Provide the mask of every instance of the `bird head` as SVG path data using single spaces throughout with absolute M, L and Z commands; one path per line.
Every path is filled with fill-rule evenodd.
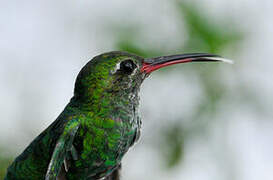
M 233 62 L 217 55 L 202 53 L 180 54 L 176 55 L 164 56 L 152 58 L 144 58 L 130 53 L 117 51 L 113 51 L 96 56 L 83 67 L 78 76 L 76 81 L 74 93 L 75 97 L 79 98 L 83 100 L 90 100 L 90 98 L 105 96 L 106 93 L 111 94 L 111 96 L 117 96 L 129 95 L 133 93 L 138 93 L 141 85 L 144 79 L 154 71 L 161 68 L 172 65 L 181 63 L 194 62 Z

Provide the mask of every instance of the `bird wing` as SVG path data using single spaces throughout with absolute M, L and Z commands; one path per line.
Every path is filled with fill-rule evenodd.
M 115 170 L 107 177 L 103 180 L 120 180 L 120 174 L 121 168 L 121 164 L 119 164 Z
M 65 127 L 63 132 L 58 139 L 51 158 L 47 171 L 45 180 L 55 180 L 57 177 L 61 169 L 63 163 L 65 163 L 65 157 L 68 151 L 72 148 L 72 144 L 76 133 L 78 129 L 80 124 L 78 121 L 78 119 L 73 119 L 69 121 L 68 122 Z

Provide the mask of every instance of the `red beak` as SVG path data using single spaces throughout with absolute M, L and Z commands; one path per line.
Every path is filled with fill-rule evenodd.
M 192 53 L 188 54 L 183 54 L 167 56 L 164 56 L 153 58 L 144 59 L 143 65 L 141 69 L 141 72 L 147 73 L 147 74 L 152 72 L 163 67 L 169 66 L 175 64 L 191 62 L 220 62 L 233 63 L 231 60 L 225 59 L 217 55 L 202 53 Z

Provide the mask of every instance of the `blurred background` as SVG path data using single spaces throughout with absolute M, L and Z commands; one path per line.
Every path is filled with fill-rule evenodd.
M 190 180 L 273 180 L 273 147 L 272 143 L 273 133 L 273 82 L 272 60 L 273 22 L 273 0 L 232 0 L 228 1 L 210 0 L 147 0 L 130 1 L 122 0 L 94 1 L 81 0 L 41 1 L 31 0 L 27 1 L 13 0 L 2 2 L 0 14 L 0 107 L 1 120 L 0 133 L 0 179 L 2 179 L 9 164 L 39 133 L 55 120 L 72 96 L 75 78 L 82 67 L 94 56 L 104 52 L 115 50 L 125 50 L 146 57 L 191 52 L 206 52 L 219 54 L 235 61 L 234 65 L 211 63 L 182 64 L 165 68 L 154 73 L 144 83 L 141 90 L 141 111 L 143 119 L 143 127 L 141 139 L 124 157 L 122 175 L 124 180 L 152 179 L 165 180 L 185 179 Z

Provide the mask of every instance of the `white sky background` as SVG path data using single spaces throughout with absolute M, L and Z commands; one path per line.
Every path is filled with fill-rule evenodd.
M 150 0 L 128 1 L 124 0 L 92 1 L 79 0 L 75 1 L 24 1 L 15 0 L 1 2 L 0 21 L 0 109 L 1 116 L 0 144 L 9 144 L 11 149 L 7 148 L 7 153 L 20 153 L 28 143 L 55 119 L 67 103 L 72 95 L 75 78 L 82 66 L 93 56 L 103 52 L 113 50 L 113 38 L 106 36 L 101 37 L 107 22 L 124 23 L 130 21 L 147 26 L 147 37 L 152 40 L 151 44 L 168 43 L 170 49 L 175 46 L 176 38 L 169 36 L 170 32 L 179 32 L 170 20 L 174 15 L 172 7 L 166 0 Z M 191 144 L 187 146 L 185 163 L 171 172 L 160 171 L 159 155 L 148 149 L 143 149 L 140 143 L 125 156 L 124 179 L 139 179 L 144 176 L 148 179 L 171 179 L 210 180 L 229 179 L 250 180 L 268 180 L 273 178 L 273 159 L 272 155 L 273 121 L 268 116 L 260 117 L 249 109 L 232 109 L 232 115 L 229 114 L 230 109 L 223 113 L 222 118 L 230 121 L 223 126 L 221 121 L 216 124 L 210 140 Z M 212 17 L 219 18 L 230 17 L 248 33 L 248 38 L 240 55 L 242 67 L 241 74 L 248 78 L 244 83 L 260 91 L 262 102 L 266 104 L 269 110 L 273 107 L 273 62 L 272 58 L 273 26 L 272 20 L 273 16 L 273 0 L 256 1 L 238 0 L 234 1 L 202 0 L 197 2 L 201 3 Z M 142 109 L 150 109 L 149 116 L 156 115 L 162 108 L 161 103 L 170 103 L 164 109 L 167 115 L 176 109 L 180 111 L 182 106 L 184 110 L 191 110 L 189 103 L 194 97 L 199 96 L 198 85 L 183 79 L 175 79 L 175 73 L 170 73 L 167 78 L 155 74 L 153 77 L 146 81 L 141 92 L 142 96 Z M 232 157 L 236 162 L 236 167 L 227 159 L 220 158 L 221 152 L 225 153 L 225 149 L 229 149 L 232 153 Z M 216 136 L 220 133 L 227 133 L 227 139 L 224 143 Z M 145 117 L 143 118 L 144 126 L 142 139 L 149 136 L 149 132 L 145 130 Z M 231 169 L 230 174 L 223 175 L 221 170 L 227 166 Z M 168 87 L 163 83 L 168 81 Z M 173 93 L 167 93 L 170 88 Z

